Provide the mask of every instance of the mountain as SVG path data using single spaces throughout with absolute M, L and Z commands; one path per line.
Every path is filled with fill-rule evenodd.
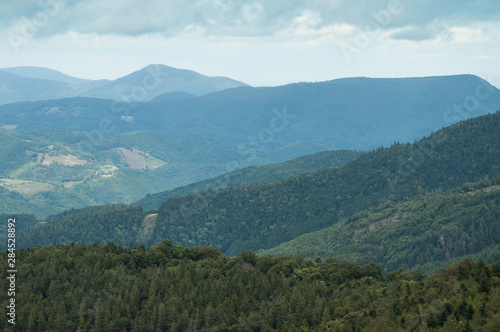
M 55 81 L 65 83 L 73 84 L 82 83 L 90 80 L 82 79 L 70 76 L 60 72 L 48 68 L 40 67 L 26 66 L 21 67 L 17 67 L 0 69 L 0 71 L 6 72 L 28 78 L 37 79 L 41 79 Z
M 104 80 L 86 80 L 69 76 L 51 69 L 40 67 L 19 67 L 0 69 L 0 105 L 17 102 L 49 100 L 78 97 L 98 97 L 104 99 L 111 99 L 122 102 L 131 102 L 148 101 L 168 92 L 177 92 L 201 95 L 225 89 L 248 85 L 225 77 L 208 77 L 192 71 L 179 69 L 161 65 L 151 65 L 114 81 Z
M 470 75 L 393 79 L 349 78 L 317 83 L 301 83 L 269 88 L 258 88 L 244 87 L 222 91 L 199 98 L 184 99 L 152 104 L 132 110 L 131 115 L 135 117 L 137 125 L 145 125 L 148 129 L 195 135 L 202 135 L 259 148 L 282 145 L 297 141 L 312 142 L 338 149 L 352 149 L 365 150 L 398 142 L 411 142 L 434 131 L 459 121 L 500 110 L 500 91 L 478 77 Z
M 102 87 L 89 91 L 81 96 L 84 96 L 122 101 L 138 102 L 149 101 L 163 94 L 171 92 L 182 92 L 195 95 L 203 95 L 218 91 L 247 85 L 241 82 L 224 77 L 208 77 L 193 71 L 182 69 L 178 69 L 162 65 L 149 65 L 149 66 L 123 77 L 117 79 Z
M 16 300 L 13 304 L 7 291 L 0 293 L 0 303 L 4 308 L 16 305 L 16 331 L 304 331 L 477 331 L 497 331 L 499 326 L 500 262 L 488 265 L 483 261 L 464 260 L 441 270 L 439 274 L 429 277 L 418 271 L 409 274 L 402 269 L 383 275 L 380 267 L 374 264 L 361 265 L 331 258 L 323 262 L 287 257 L 260 257 L 248 252 L 232 258 L 224 256 L 217 250 L 207 247 L 186 248 L 174 246 L 167 240 L 146 250 L 143 246 L 124 248 L 111 243 L 89 245 L 75 244 L 25 250 L 18 253 L 23 257 L 16 261 L 16 280 L 22 280 L 22 287 L 15 287 Z M 13 279 L 8 276 L 0 279 L 0 288 L 12 289 Z M 0 326 L 7 326 L 12 315 L 0 315 Z M 9 251 L 2 251 L 0 258 L 7 262 Z
M 19 131 L 34 130 L 48 128 L 63 128 L 76 131 L 102 131 L 102 122 L 110 123 L 109 127 L 116 133 L 144 130 L 152 130 L 181 135 L 193 135 L 209 137 L 240 146 L 240 151 L 252 160 L 256 152 L 296 145 L 318 145 L 323 148 L 308 153 L 331 149 L 367 150 L 376 148 L 381 145 L 388 146 L 394 142 L 411 142 L 434 131 L 462 120 L 494 112 L 500 108 L 500 91 L 480 78 L 470 75 L 396 79 L 349 78 L 317 83 L 301 83 L 269 88 L 239 87 L 192 98 L 167 98 L 147 103 L 129 102 L 117 103 L 110 100 L 79 98 L 13 104 L 0 106 L 0 127 L 7 125 Z M 124 86 L 142 75 L 137 73 L 119 85 Z M 294 158 L 289 156 L 281 160 Z
M 442 202 L 447 209 L 457 208 L 471 215 L 456 222 L 465 226 L 468 219 L 479 220 L 477 238 L 473 247 L 467 247 L 465 251 L 456 251 L 457 255 L 477 253 L 500 241 L 495 232 L 482 231 L 497 219 L 498 194 L 496 190 L 491 196 L 478 196 L 480 201 L 459 201 L 456 191 L 470 182 L 486 181 L 491 188 L 493 179 L 497 180 L 500 161 L 500 137 L 497 132 L 500 127 L 500 112 L 468 120 L 440 130 L 412 144 L 398 144 L 363 154 L 346 165 L 294 176 L 269 183 L 247 185 L 178 197 L 169 197 L 161 206 L 157 214 L 148 214 L 139 207 L 129 206 L 112 206 L 96 209 L 72 211 L 49 218 L 47 225 L 18 232 L 25 246 L 50 245 L 74 242 L 91 243 L 109 241 L 126 246 L 137 244 L 153 245 L 167 238 L 180 245 L 207 245 L 220 248 L 223 253 L 233 255 L 249 250 L 270 249 L 303 235 L 341 224 L 359 212 L 365 218 L 356 229 L 373 220 L 383 220 L 387 213 L 401 211 L 401 217 L 407 209 L 393 204 L 407 201 L 410 207 L 415 205 L 423 216 L 427 218 L 425 207 L 411 200 L 420 199 L 425 203 L 426 195 L 443 192 L 450 196 L 437 197 L 436 201 Z M 424 241 L 432 240 L 432 248 L 436 248 L 442 230 L 434 225 L 429 230 L 437 232 L 424 237 Z M 394 260 L 401 255 L 402 248 L 396 246 Z M 438 257 L 442 259 L 457 258 L 454 253 Z M 438 214 L 439 220 L 446 220 L 445 214 Z M 412 225 L 412 215 L 404 225 Z M 473 206 L 469 211 L 465 208 L 470 202 Z M 454 227 L 455 237 L 461 229 Z M 425 252 L 412 252 L 416 257 Z M 434 199 L 429 195 L 428 204 Z M 380 205 L 384 209 L 376 210 Z
M 158 210 L 161 204 L 170 197 L 176 196 L 180 196 L 229 187 L 233 187 L 246 184 L 269 182 L 288 177 L 297 174 L 311 172 L 345 164 L 359 156 L 362 152 L 347 150 L 337 150 L 333 151 L 326 151 L 300 157 L 296 159 L 268 165 L 254 166 L 238 169 L 220 176 L 191 184 L 156 194 L 149 195 L 135 203 L 140 205 L 146 210 Z

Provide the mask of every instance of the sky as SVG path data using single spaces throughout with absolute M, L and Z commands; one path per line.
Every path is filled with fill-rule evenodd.
M 314 82 L 346 77 L 414 77 L 474 73 L 500 88 L 500 0 L 212 0 L 0 0 L 0 68 L 23 66 L 38 66 L 51 68 L 76 77 L 92 79 L 115 79 L 152 64 L 161 64 L 196 71 L 209 76 L 227 76 L 254 86 L 274 86 L 297 82 Z

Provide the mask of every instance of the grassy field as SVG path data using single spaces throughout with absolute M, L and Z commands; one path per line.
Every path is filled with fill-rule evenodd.
M 154 169 L 162 166 L 167 164 L 161 160 L 154 157 L 149 154 L 135 148 L 130 149 L 126 149 L 121 147 L 113 149 L 121 155 L 122 162 L 126 163 L 130 168 L 135 169 L 143 169 L 147 168 Z
M 22 194 L 35 194 L 39 192 L 52 190 L 55 188 L 53 185 L 46 183 L 32 181 L 4 178 L 0 178 L 0 185 L 11 191 L 15 191 Z
M 46 154 L 39 153 L 38 156 L 38 162 L 40 162 L 44 165 L 50 165 L 53 163 L 55 163 L 66 166 L 85 165 L 89 162 L 85 160 L 80 159 L 73 155 L 69 154 L 65 155 L 63 154 L 57 154 L 52 152 L 50 153 L 44 153 Z

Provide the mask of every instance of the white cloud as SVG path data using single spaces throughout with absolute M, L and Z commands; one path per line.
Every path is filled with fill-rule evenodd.
M 451 41 L 457 43 L 468 44 L 481 43 L 486 42 L 490 39 L 482 32 L 484 31 L 480 28 L 456 27 L 451 27 L 449 30 Z

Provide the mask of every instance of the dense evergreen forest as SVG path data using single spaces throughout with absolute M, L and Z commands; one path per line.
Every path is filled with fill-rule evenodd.
M 498 331 L 500 327 L 500 261 L 488 266 L 482 261 L 465 260 L 443 269 L 435 276 L 429 277 L 417 270 L 409 274 L 401 269 L 383 275 L 380 267 L 372 263 L 363 266 L 330 258 L 323 262 L 297 258 L 264 256 L 259 258 L 253 252 L 244 252 L 233 258 L 226 257 L 217 250 L 207 247 L 182 248 L 164 241 L 146 250 L 143 246 L 121 248 L 112 243 L 88 245 L 73 244 L 17 251 L 20 286 L 16 289 L 17 321 L 16 326 L 7 325 L 7 315 L 0 316 L 0 326 L 5 331 L 286 331 L 410 331 L 429 330 L 452 331 Z M 9 300 L 3 291 L 0 295 L 0 303 L 5 308 Z M 8 289 L 8 280 L 2 277 L 0 284 L 2 289 Z M 7 252 L 3 251 L 0 259 L 7 261 Z
M 334 257 L 363 264 L 374 262 L 380 265 L 384 271 L 392 271 L 401 267 L 408 270 L 419 269 L 430 274 L 440 267 L 465 257 L 478 256 L 488 262 L 494 262 L 500 259 L 500 177 L 472 184 L 467 184 L 452 192 L 431 194 L 417 199 L 396 203 L 389 201 L 376 207 L 360 212 L 328 228 L 299 236 L 291 241 L 269 250 L 261 250 L 259 254 L 299 256 L 313 259 L 317 257 L 323 258 Z
M 343 165 L 359 156 L 363 152 L 348 150 L 334 150 L 321 152 L 304 156 L 288 161 L 273 164 L 257 166 L 252 166 L 236 170 L 217 177 L 156 194 L 149 195 L 135 203 L 142 205 L 145 210 L 158 210 L 162 203 L 170 197 L 179 196 L 183 196 L 228 187 L 234 187 L 240 185 L 269 182 L 284 178 L 297 174 L 311 172 L 336 166 Z

